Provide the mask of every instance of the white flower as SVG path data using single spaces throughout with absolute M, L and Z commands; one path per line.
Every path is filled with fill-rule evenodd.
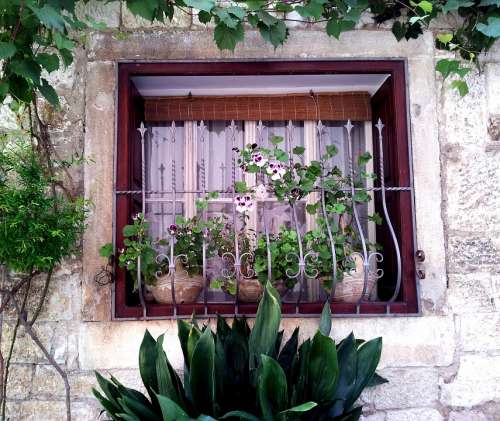
M 263 200 L 267 198 L 268 197 L 268 193 L 265 185 L 261 184 L 259 184 L 255 189 L 255 195 L 256 199 L 261 200 Z
M 253 208 L 253 204 L 252 199 L 250 195 L 245 195 L 241 196 L 236 196 L 235 198 L 236 210 L 241 213 L 248 212 L 246 211 L 251 211 Z
M 286 169 L 284 165 L 280 162 L 275 160 L 269 162 L 269 164 L 267 168 L 267 172 L 271 177 L 272 180 L 278 180 L 282 178 L 285 174 L 286 173 Z
M 259 152 L 253 152 L 251 156 L 252 162 L 259 167 L 263 167 L 267 162 L 267 158 L 266 158 Z

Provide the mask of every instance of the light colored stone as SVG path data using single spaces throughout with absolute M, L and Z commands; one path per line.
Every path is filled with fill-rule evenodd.
M 500 276 L 482 272 L 475 272 L 468 274 L 449 274 L 449 284 L 448 301 L 453 312 L 457 314 L 484 312 L 493 312 L 498 310 L 500 303 Z
M 490 421 L 486 416 L 486 415 L 481 412 L 477 411 L 452 411 L 449 415 L 448 421 Z
M 486 351 L 498 351 L 500 348 L 500 312 L 495 313 L 477 314 L 472 314 L 462 315 L 460 318 L 460 327 L 461 343 L 463 351 L 475 352 Z
M 79 346 L 79 365 L 82 370 L 105 369 L 137 368 L 139 347 L 146 329 L 155 337 L 165 332 L 164 346 L 173 367 L 179 370 L 183 368 L 183 360 L 177 335 L 176 323 L 172 321 L 149 321 L 147 322 L 133 322 L 85 323 L 80 325 Z
M 392 411 L 387 412 L 386 417 L 386 421 L 442 421 L 443 419 L 442 415 L 435 409 L 427 408 L 421 408 L 417 409 L 408 409 L 404 410 Z
M 362 421 L 386 421 L 386 417 L 384 412 L 376 412 L 378 413 L 368 414 L 363 414 L 360 419 Z
M 469 408 L 476 405 L 480 405 L 489 401 L 496 401 L 500 399 L 500 356 L 487 356 L 479 354 L 473 355 L 465 354 L 460 357 L 457 375 L 448 383 L 442 384 L 442 394 L 441 401 L 446 405 Z
M 77 16 L 82 20 L 86 20 L 87 15 L 93 18 L 96 22 L 105 24 L 109 28 L 115 28 L 120 26 L 120 13 L 121 15 L 120 1 L 103 2 L 98 0 L 91 0 L 87 2 L 80 1 L 76 5 Z
M 85 153 L 87 158 L 94 160 L 85 165 L 85 197 L 94 204 L 87 220 L 87 228 L 83 243 L 83 263 L 82 312 L 84 320 L 109 320 L 111 316 L 111 289 L 109 285 L 105 286 L 98 285 L 94 281 L 94 277 L 106 262 L 99 254 L 99 248 L 104 244 L 112 241 L 113 183 L 114 178 L 113 165 L 115 126 L 115 97 L 116 81 L 115 74 L 116 68 L 114 63 L 89 63 L 86 96 L 86 116 Z
M 31 389 L 31 383 L 33 375 L 33 366 L 28 364 L 11 364 L 9 371 L 9 377 L 7 391 L 7 395 L 8 399 L 21 400 L 26 399 L 29 397 Z
M 500 92 L 500 63 L 488 63 L 485 67 L 486 80 L 487 92 L 487 109 L 488 113 L 493 114 L 500 114 L 500 95 L 497 93 Z
M 480 271 L 480 272 L 491 271 L 497 271 L 500 267 L 500 244 L 498 244 L 498 236 L 494 233 L 490 233 L 482 235 L 475 233 L 471 233 L 458 231 L 449 233 L 448 254 L 449 273 L 466 273 Z
M 167 18 L 162 22 L 155 19 L 155 20 L 151 22 L 139 16 L 134 15 L 126 6 L 125 2 L 122 2 L 122 24 L 124 28 L 131 29 L 136 29 L 140 28 L 142 29 L 159 28 L 163 29 L 174 28 L 186 28 L 190 27 L 192 20 L 190 15 L 177 9 L 175 10 L 174 15 L 171 21 Z
M 418 40 L 405 41 L 398 43 L 392 34 L 386 31 L 369 31 L 365 30 L 345 32 L 341 36 L 339 41 L 331 38 L 322 31 L 312 29 L 304 30 L 293 30 L 284 46 L 275 49 L 261 38 L 260 34 L 254 31 L 247 31 L 244 42 L 238 45 L 234 52 L 219 51 L 214 43 L 211 31 L 187 31 L 175 30 L 151 33 L 139 32 L 131 33 L 127 40 L 119 41 L 109 34 L 101 33 L 93 33 L 90 40 L 89 60 L 132 60 L 140 58 L 144 60 L 188 60 L 194 57 L 198 59 L 239 58 L 251 59 L 282 58 L 298 58 L 302 59 L 323 58 L 372 57 L 417 57 L 432 54 L 433 42 L 431 34 L 427 33 Z
M 438 381 L 438 373 L 436 369 L 405 368 L 403 369 L 385 369 L 378 373 L 390 382 L 371 388 L 367 388 L 361 397 L 363 402 L 378 410 L 396 409 L 418 407 L 432 407 L 435 403 L 439 394 Z

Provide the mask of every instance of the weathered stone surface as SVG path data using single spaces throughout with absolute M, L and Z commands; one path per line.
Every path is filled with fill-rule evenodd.
M 94 277 L 105 263 L 104 259 L 99 256 L 99 248 L 104 244 L 112 241 L 113 183 L 114 176 L 113 167 L 115 125 L 115 67 L 115 63 L 89 63 L 86 96 L 86 120 L 85 151 L 87 158 L 92 158 L 93 162 L 85 165 L 85 197 L 93 203 L 92 210 L 87 221 L 87 228 L 83 244 L 83 259 L 82 316 L 84 320 L 109 320 L 111 316 L 111 288 L 107 286 L 100 286 L 94 282 Z
M 85 20 L 87 15 L 91 16 L 96 22 L 103 23 L 109 28 L 115 28 L 120 26 L 120 13 L 121 15 L 120 1 L 116 1 L 104 2 L 96 0 L 91 0 L 85 3 L 81 1 L 76 4 L 76 10 L 78 18 Z
M 30 388 L 33 375 L 33 365 L 29 364 L 11 364 L 9 371 L 9 378 L 7 391 L 7 395 L 8 399 L 12 399 L 19 400 L 26 399 L 30 395 L 31 387 Z
M 497 186 L 500 178 L 500 168 L 496 154 L 489 154 L 484 149 L 468 148 L 461 153 L 458 160 L 448 162 L 446 169 L 447 187 L 447 213 L 449 229 L 454 231 L 487 232 L 498 229 L 500 225 L 500 214 L 494 210 L 500 208 L 500 191 Z M 473 165 L 478 161 L 482 165 Z
M 386 417 L 386 421 L 442 421 L 443 419 L 442 415 L 435 409 L 427 408 L 422 408 L 418 409 L 408 409 L 404 410 L 392 411 L 387 412 Z
M 498 306 L 500 302 L 500 276 L 482 272 L 475 272 L 468 274 L 449 274 L 449 286 L 448 301 L 453 312 L 460 313 L 493 312 L 498 310 Z
M 495 313 L 477 314 L 472 314 L 462 315 L 460 318 L 460 323 L 461 343 L 463 351 L 477 352 L 484 351 L 496 351 L 500 349 L 500 312 Z
M 439 392 L 438 383 L 438 373 L 436 369 L 417 369 L 406 368 L 402 369 L 387 369 L 380 371 L 380 374 L 390 382 L 375 387 L 366 389 L 360 398 L 366 403 L 378 410 L 396 409 L 418 407 L 431 407 L 435 404 Z
M 376 412 L 378 413 L 368 414 L 363 414 L 360 419 L 362 421 L 386 421 L 386 417 L 384 412 Z
M 500 79 L 498 76 L 500 73 L 500 63 L 488 63 L 485 67 L 486 80 L 487 84 L 487 109 L 488 113 L 493 114 L 500 114 L 500 97 L 497 92 L 500 92 Z
M 157 28 L 165 29 L 172 28 L 186 28 L 190 27 L 192 20 L 190 15 L 177 9 L 176 9 L 173 17 L 171 21 L 165 18 L 165 22 L 161 22 L 155 19 L 153 22 L 148 21 L 145 19 L 130 12 L 124 2 L 122 2 L 122 24 L 125 29 L 135 29 L 140 28 L 144 29 Z
M 178 340 L 175 321 L 149 321 L 147 322 L 93 323 L 85 323 L 80 325 L 79 346 L 79 360 L 80 368 L 84 370 L 103 369 L 137 368 L 139 347 L 146 329 L 155 337 L 165 332 L 164 346 L 171 363 L 175 369 L 183 369 L 183 359 Z
M 473 355 L 465 354 L 460 357 L 458 372 L 455 378 L 448 383 L 442 384 L 442 394 L 441 401 L 446 405 L 461 407 L 469 407 L 500 399 L 500 356 L 487 356 L 479 354 Z
M 433 53 L 433 44 L 431 34 L 427 32 L 422 38 L 398 43 L 390 32 L 382 31 L 370 31 L 362 30 L 343 33 L 338 41 L 330 37 L 322 31 L 313 29 L 303 30 L 297 29 L 292 31 L 285 45 L 274 50 L 270 44 L 265 42 L 256 31 L 248 31 L 245 36 L 245 41 L 236 48 L 235 52 L 219 51 L 214 43 L 212 33 L 206 30 L 198 31 L 185 31 L 175 30 L 151 33 L 139 32 L 133 33 L 125 40 L 121 41 L 106 33 L 95 33 L 91 35 L 89 56 L 89 60 L 122 60 L 139 58 L 146 60 L 190 59 L 245 58 L 317 58 L 332 57 L 338 58 L 353 57 L 380 57 L 384 56 L 399 57 L 428 55 Z
M 465 410 L 467 411 L 454 411 L 450 412 L 449 416 L 448 421 L 490 421 L 487 416 L 483 413 L 478 411 L 469 411 Z
M 450 232 L 449 237 L 448 249 L 449 257 L 448 267 L 449 273 L 467 273 L 475 271 L 481 272 L 490 271 L 490 272 L 497 271 L 500 267 L 500 244 L 499 237 L 493 233 L 488 233 L 488 235 L 480 235 L 461 232 Z

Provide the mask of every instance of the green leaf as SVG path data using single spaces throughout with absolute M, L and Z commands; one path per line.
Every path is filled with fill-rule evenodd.
M 214 414 L 215 384 L 215 346 L 212 332 L 208 327 L 203 333 L 198 341 L 194 350 L 191 362 L 189 381 L 194 404 L 197 410 L 204 414 Z
M 123 229 L 123 234 L 125 237 L 129 237 L 133 236 L 137 234 L 137 230 L 135 226 L 131 225 L 126 225 Z
M 14 60 L 10 62 L 10 68 L 12 72 L 20 76 L 33 82 L 35 85 L 39 85 L 40 81 L 41 69 L 39 65 L 34 61 L 30 59 L 23 60 Z
M 283 21 L 277 21 L 275 25 L 269 26 L 262 24 L 258 24 L 259 31 L 263 39 L 271 43 L 275 48 L 283 44 L 288 36 L 288 29 L 286 25 Z
M 198 15 L 198 19 L 200 22 L 201 23 L 206 24 L 210 22 L 212 18 L 212 14 L 204 11 L 199 11 Z
M 440 42 L 446 45 L 450 42 L 451 42 L 453 38 L 453 34 L 452 34 L 446 33 L 448 34 L 438 34 L 436 37 Z
M 305 148 L 300 146 L 297 146 L 293 148 L 292 152 L 297 155 L 303 155 L 305 151 Z
M 310 0 L 302 6 L 296 6 L 295 9 L 302 17 L 308 18 L 321 19 L 324 9 L 324 4 L 327 3 L 327 0 Z
M 155 339 L 151 335 L 148 330 L 146 330 L 139 350 L 139 370 L 141 378 L 152 400 L 154 400 L 158 389 L 158 384 L 156 372 L 157 346 Z
M 257 398 L 264 420 L 274 421 L 276 414 L 286 409 L 288 399 L 287 384 L 286 376 L 281 367 L 274 359 L 266 355 L 261 355 L 261 364 L 258 371 L 257 390 Z
M 359 348 L 357 354 L 357 359 L 356 384 L 351 396 L 346 403 L 346 408 L 350 408 L 357 400 L 363 390 L 369 383 L 374 374 L 380 360 L 382 348 L 382 338 L 377 338 L 363 343 Z
M 441 59 L 436 64 L 436 70 L 443 75 L 443 79 L 446 79 L 450 74 L 458 69 L 460 64 L 457 60 Z
M 59 59 L 57 55 L 56 54 L 40 53 L 35 56 L 35 61 L 43 67 L 49 73 L 50 73 L 58 69 L 59 69 Z
M 326 146 L 326 151 L 329 157 L 332 157 L 337 155 L 338 153 L 338 149 L 336 145 L 332 144 Z
M 61 108 L 60 107 L 60 104 L 58 95 L 54 88 L 44 79 L 42 79 L 42 85 L 37 87 L 40 92 L 44 97 L 51 105 L 57 109 Z
M 183 0 L 186 5 L 195 9 L 207 12 L 211 12 L 212 10 L 215 6 L 215 0 Z
M 72 52 L 68 49 L 62 48 L 64 49 L 59 49 L 59 52 L 63 60 L 63 62 L 66 67 L 70 65 L 73 61 L 73 57 Z
M 16 52 L 16 48 L 14 44 L 9 42 L 0 42 L 0 60 L 8 59 L 9 58 L 13 56 Z
M 358 165 L 361 166 L 366 164 L 372 159 L 372 155 L 368 152 L 364 152 L 364 153 L 358 156 Z
M 256 316 L 254 327 L 251 332 L 249 340 L 249 363 L 251 369 L 257 368 L 259 361 L 261 355 L 272 355 L 278 334 L 279 325 L 281 317 L 281 309 L 279 297 L 277 292 L 268 281 L 265 287 L 263 296 L 259 304 Z
M 500 0 L 482 0 L 479 6 L 493 6 L 500 7 Z
M 393 24 L 392 28 L 392 32 L 398 41 L 402 40 L 405 37 L 406 33 L 406 27 L 403 23 L 399 21 L 395 21 Z
M 46 4 L 41 8 L 28 4 L 28 6 L 43 24 L 47 27 L 51 29 L 55 29 L 56 31 L 63 32 L 65 28 L 65 22 L 61 15 L 58 11 L 48 4 Z
M 327 34 L 336 38 L 339 39 L 341 33 L 354 29 L 356 23 L 352 21 L 348 21 L 340 19 L 333 17 L 327 22 L 326 29 Z
M 309 411 L 317 406 L 317 403 L 310 401 L 297 406 L 295 406 L 282 412 L 281 411 L 279 415 L 283 418 L 281 419 L 287 419 L 286 415 L 290 413 L 300 413 Z
M 261 419 L 252 414 L 249 413 L 244 411 L 230 411 L 220 418 L 220 419 L 224 419 L 231 418 L 229 419 L 235 418 L 240 420 L 251 421 L 261 421 Z
M 274 152 L 275 157 L 278 161 L 283 162 L 287 162 L 289 158 L 287 153 L 284 151 L 280 149 L 276 149 Z
M 474 5 L 474 2 L 466 0 L 448 0 L 445 5 L 443 5 L 442 9 L 443 13 L 448 13 L 448 12 L 457 10 L 461 7 L 469 7 Z
M 469 91 L 468 86 L 466 82 L 462 80 L 455 80 L 451 82 L 451 84 L 452 88 L 457 89 L 461 97 L 463 97 L 468 94 Z
M 418 7 L 426 13 L 431 13 L 433 9 L 433 4 L 430 2 L 426 0 L 423 0 L 416 4 L 417 8 Z
M 389 381 L 375 372 L 373 376 L 367 385 L 367 387 L 374 387 L 383 384 L 388 383 Z
M 330 307 L 330 303 L 328 301 L 324 303 L 323 309 L 321 315 L 320 321 L 319 330 L 323 335 L 328 336 L 330 335 L 332 322 L 332 316 Z
M 237 43 L 243 41 L 244 37 L 244 29 L 242 23 L 238 24 L 235 28 L 231 28 L 222 22 L 221 22 L 215 27 L 214 34 L 214 39 L 219 49 L 223 50 L 227 50 L 234 51 Z
M 108 258 L 113 255 L 113 245 L 112 243 L 108 243 L 104 245 L 99 249 L 99 255 L 103 257 Z
M 337 354 L 339 369 L 339 378 L 335 392 L 332 397 L 335 403 L 330 410 L 330 415 L 335 416 L 341 415 L 346 409 L 344 406 L 346 401 L 350 399 L 355 388 L 357 365 L 357 351 L 356 342 L 353 333 L 341 341 L 337 349 Z
M 247 186 L 245 181 L 236 181 L 235 184 L 235 191 L 238 193 L 243 193 L 247 192 Z
M 285 139 L 281 136 L 273 136 L 270 138 L 270 142 L 274 145 L 278 145 L 278 144 L 283 142 L 284 140 Z
M 482 23 L 478 23 L 476 26 L 476 30 L 491 38 L 499 38 L 500 36 L 500 17 L 494 16 L 492 16 L 487 19 L 487 24 Z
M 67 50 L 71 51 L 74 47 L 75 45 L 73 41 L 62 34 L 58 32 L 54 32 L 53 35 L 54 41 L 58 50 Z
M 336 348 L 335 342 L 331 338 L 323 335 L 319 330 L 313 338 L 310 352 L 309 363 L 309 393 L 312 400 L 319 403 L 330 400 L 335 391 L 338 380 L 339 371 Z
M 191 419 L 189 417 L 179 405 L 172 400 L 165 396 L 157 395 L 158 402 L 162 411 L 163 421 L 180 421 L 187 420 Z
M 126 0 L 126 5 L 132 14 L 140 16 L 150 21 L 153 21 L 157 10 L 159 6 L 159 0 Z

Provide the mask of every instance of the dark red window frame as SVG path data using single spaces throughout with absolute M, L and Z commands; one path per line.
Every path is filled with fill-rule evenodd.
M 372 99 L 373 122 L 380 117 L 386 125 L 384 132 L 389 152 L 383 156 L 386 170 L 386 185 L 412 187 L 410 154 L 409 149 L 405 60 L 374 60 L 332 61 L 327 61 L 195 62 L 133 63 L 118 63 L 117 151 L 116 191 L 140 190 L 141 176 L 139 170 L 140 153 L 137 128 L 143 118 L 144 113 L 143 102 L 132 81 L 132 76 L 199 75 L 278 75 L 303 74 L 350 74 L 354 73 L 389 74 L 390 76 Z M 414 253 L 414 238 L 413 195 L 409 190 L 390 197 L 388 203 L 400 245 L 403 269 L 401 290 L 398 299 L 389 306 L 390 314 L 415 314 L 419 312 Z M 143 309 L 131 299 L 131 287 L 124 270 L 116 266 L 114 318 L 143 318 Z M 131 222 L 131 216 L 140 209 L 139 199 L 129 195 L 116 195 L 116 212 L 115 241 L 117 250 L 123 246 L 122 227 Z M 362 315 L 387 314 L 387 305 L 381 302 L 361 303 L 358 313 Z M 148 303 L 146 317 L 169 317 L 173 315 L 173 306 Z M 348 303 L 331 303 L 333 315 L 356 315 L 356 305 Z M 194 312 L 203 316 L 205 310 L 203 304 L 181 304 L 178 308 L 178 316 L 189 316 Z M 208 314 L 234 314 L 234 304 L 208 304 Z M 321 313 L 322 303 L 302 303 L 300 309 L 301 315 Z M 256 311 L 256 305 L 239 303 L 240 314 L 254 315 Z M 295 305 L 283 304 L 282 313 L 292 315 L 296 313 Z M 378 166 L 378 155 L 375 147 L 375 165 Z

